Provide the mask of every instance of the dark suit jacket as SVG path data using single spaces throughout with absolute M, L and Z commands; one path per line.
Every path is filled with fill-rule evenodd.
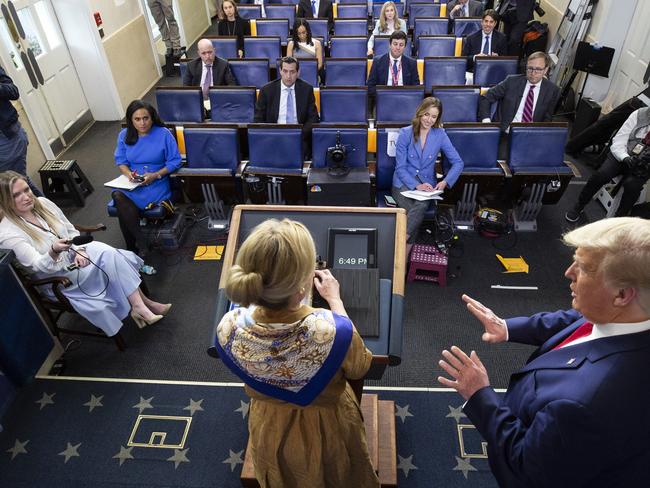
M 480 1 L 474 0 L 469 0 L 468 5 L 468 11 L 469 17 L 478 17 L 482 16 L 484 10 L 483 5 Z M 451 17 L 451 12 L 454 7 L 459 4 L 458 0 L 452 0 L 447 3 L 447 9 L 446 11 L 449 17 Z
M 333 9 L 331 0 L 320 0 L 317 18 L 328 18 L 328 24 L 330 31 L 333 27 Z M 311 4 L 311 0 L 300 0 L 296 17 L 299 18 L 314 18 Z
M 518 0 L 517 2 L 515 15 L 506 14 L 510 8 L 510 4 L 509 0 L 505 0 L 500 4 L 498 13 L 504 22 L 509 23 L 523 23 L 533 19 L 533 12 L 536 0 Z
M 500 83 L 488 90 L 486 94 L 480 96 L 478 117 L 479 121 L 485 118 L 490 118 L 491 104 L 495 102 L 499 103 L 497 113 L 501 131 L 505 131 L 508 127 L 516 114 L 521 100 L 524 95 L 527 80 L 525 75 L 510 75 Z M 541 82 L 540 91 L 533 115 L 533 122 L 547 122 L 552 121 L 552 115 L 560 95 L 560 89 L 554 84 L 545 78 Z
M 236 80 L 230 69 L 228 62 L 224 59 L 217 57 L 216 56 L 212 66 L 212 86 L 237 85 Z M 202 73 L 202 62 L 201 58 L 196 58 L 187 63 L 186 70 L 183 79 L 183 85 L 188 86 L 200 86 Z
M 466 37 L 463 43 L 463 47 L 462 56 L 467 57 L 468 63 L 468 70 L 472 72 L 474 64 L 474 55 L 479 54 L 481 51 L 484 35 L 482 30 L 480 30 Z M 490 45 L 491 52 L 503 56 L 507 55 L 507 40 L 505 35 L 499 31 L 493 30 Z
M 501 487 L 551 488 L 650 486 L 650 447 L 647 442 L 650 431 L 648 407 L 650 400 L 650 375 L 639 373 L 646 370 L 650 353 L 650 331 L 604 338 L 552 350 L 585 321 L 575 309 L 507 320 L 509 341 L 539 346 L 522 369 L 512 374 L 506 394 L 501 399 L 489 386 L 479 390 L 466 403 L 464 411 L 487 442 L 489 465 Z
M 254 118 L 254 122 L 259 123 L 276 123 L 279 115 L 279 105 L 281 94 L 281 80 L 279 79 L 267 84 L 261 88 L 256 104 Z M 298 122 L 304 126 L 319 122 L 319 118 L 315 103 L 315 100 L 312 86 L 301 79 L 297 79 L 295 85 L 296 109 Z
M 387 85 L 388 81 L 388 75 L 390 52 L 374 59 L 367 82 L 369 95 L 376 96 L 376 85 Z M 420 84 L 419 74 L 417 68 L 417 61 L 403 54 L 401 63 L 403 86 L 414 86 Z

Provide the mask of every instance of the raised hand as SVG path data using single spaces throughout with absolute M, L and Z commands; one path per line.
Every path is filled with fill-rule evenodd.
M 507 339 L 507 328 L 505 320 L 499 317 L 490 309 L 486 307 L 481 303 L 473 299 L 467 295 L 463 294 L 462 299 L 467 305 L 467 309 L 483 324 L 485 331 L 482 335 L 482 340 L 491 343 L 496 343 L 505 342 Z
M 471 351 L 470 357 L 457 346 L 452 346 L 451 351 L 443 350 L 442 353 L 444 360 L 439 361 L 440 367 L 454 379 L 452 380 L 442 376 L 438 376 L 438 381 L 443 385 L 455 389 L 466 401 L 477 391 L 489 385 L 489 379 L 485 368 L 475 351 Z

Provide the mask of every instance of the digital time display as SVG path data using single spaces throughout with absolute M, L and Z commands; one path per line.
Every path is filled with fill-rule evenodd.
M 355 228 L 343 229 L 329 229 L 330 235 L 328 246 L 329 261 L 334 268 L 362 269 L 375 268 L 376 229 L 353 229 Z

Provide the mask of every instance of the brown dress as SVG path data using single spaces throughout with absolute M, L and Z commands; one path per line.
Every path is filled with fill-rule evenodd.
M 370 461 L 364 425 L 359 404 L 346 379 L 361 379 L 370 367 L 372 353 L 367 349 L 355 329 L 344 361 L 330 382 L 309 406 L 303 407 L 264 395 L 246 385 L 246 392 L 252 398 L 249 414 L 249 431 L 256 477 L 262 488 L 379 487 L 379 481 Z M 258 307 L 252 314 L 257 331 L 274 328 L 273 324 L 303 323 L 303 319 L 307 320 L 314 309 L 303 305 L 299 310 L 274 312 Z

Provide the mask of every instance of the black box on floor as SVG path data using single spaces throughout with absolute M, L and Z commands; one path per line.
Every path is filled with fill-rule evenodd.
M 601 112 L 601 106 L 593 100 L 589 98 L 582 98 L 578 104 L 576 111 L 575 120 L 572 127 L 571 137 L 573 137 L 580 133 L 598 120 Z
M 186 235 L 188 229 L 184 211 L 177 209 L 172 217 L 166 219 L 161 223 L 153 221 L 148 222 L 146 226 L 142 227 L 141 230 L 150 244 L 165 251 L 173 251 L 178 249 L 181 245 Z
M 342 176 L 333 176 L 329 175 L 326 168 L 312 168 L 309 173 L 307 180 L 307 201 L 309 205 L 332 206 L 369 206 L 371 199 L 371 190 L 369 173 L 367 168 L 352 168 L 349 174 Z

